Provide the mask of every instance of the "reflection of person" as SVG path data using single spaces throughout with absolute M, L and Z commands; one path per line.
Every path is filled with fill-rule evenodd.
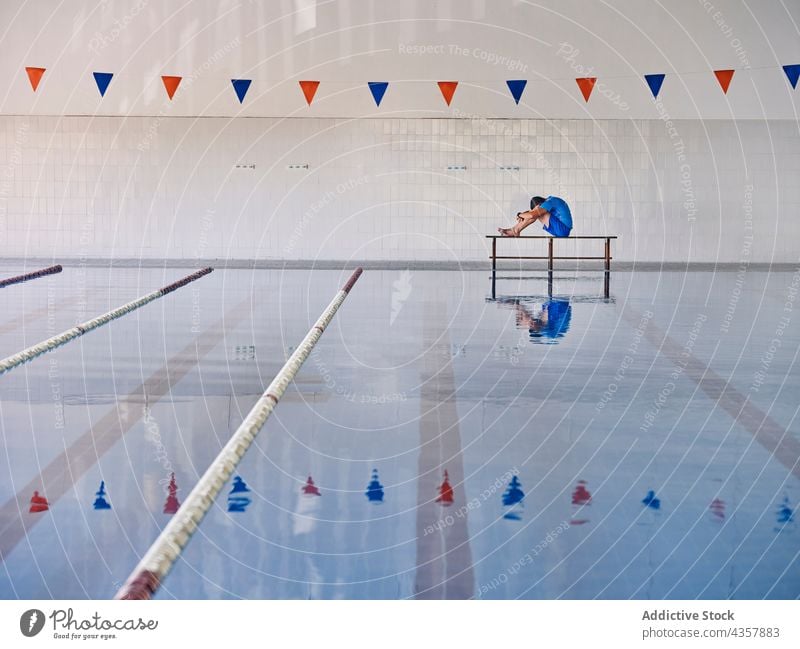
M 557 339 L 563 337 L 568 329 L 571 321 L 571 305 L 568 300 L 560 299 L 548 299 L 536 315 L 519 303 L 514 304 L 517 311 L 516 318 L 517 326 L 526 327 L 532 340 L 539 338 Z
M 537 221 L 541 222 L 545 231 L 555 237 L 568 237 L 572 228 L 572 220 L 570 208 L 563 199 L 551 195 L 546 199 L 536 196 L 531 199 L 529 211 L 517 213 L 517 222 L 513 227 L 497 229 L 503 236 L 512 237 L 519 237 L 521 232 L 530 225 Z

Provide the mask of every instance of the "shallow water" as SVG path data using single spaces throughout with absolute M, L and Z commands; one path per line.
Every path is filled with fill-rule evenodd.
M 237 470 L 240 482 L 228 484 L 158 593 L 163 598 L 793 598 L 800 596 L 798 369 L 798 275 L 749 272 L 740 286 L 735 273 L 612 273 L 608 297 L 604 297 L 603 273 L 555 273 L 550 290 L 545 272 L 500 272 L 494 290 L 487 271 L 372 271 L 365 272 Z M 350 273 L 335 271 L 218 271 L 0 377 L 0 596 L 7 598 L 111 598 L 182 500 Z M 0 290 L 0 356 L 5 356 L 190 273 L 185 269 L 67 269 L 61 274 Z M 47 511 L 28 512 L 34 489 L 48 501 Z

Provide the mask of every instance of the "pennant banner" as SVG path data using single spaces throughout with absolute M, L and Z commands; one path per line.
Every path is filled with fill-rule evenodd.
M 439 81 L 438 84 L 443 97 L 448 106 L 450 106 L 452 99 L 458 85 L 458 81 Z
M 238 79 L 232 79 L 231 82 L 238 98 L 241 105 L 251 84 L 252 80 Z
M 514 99 L 516 104 L 518 105 L 522 95 L 527 83 L 527 80 L 507 80 L 506 82 L 511 93 Z
M 722 89 L 724 94 L 727 94 L 728 89 L 732 79 L 735 71 L 732 69 L 727 70 L 719 70 L 713 71 Z
M 793 65 L 787 65 L 783 66 L 783 70 L 784 70 L 789 81 L 793 89 L 797 88 L 798 79 L 800 76 L 800 64 L 795 64 Z
M 308 105 L 310 106 L 314 98 L 316 92 L 320 83 L 319 81 L 299 81 L 302 90 Z
M 102 98 L 104 96 L 106 91 L 113 76 L 113 73 L 94 72 L 93 75 L 99 91 Z
M 590 97 L 596 81 L 596 78 L 576 78 L 576 81 L 581 91 L 586 102 L 588 103 Z
M 369 81 L 367 84 L 376 107 L 380 107 L 390 82 L 386 81 Z M 664 73 L 642 75 L 654 99 L 658 99 L 666 76 Z M 505 82 L 516 105 L 518 105 L 527 86 L 528 79 L 505 80 Z M 712 70 L 723 93 L 727 94 L 736 70 L 732 69 Z M 100 97 L 104 97 L 115 74 L 107 72 L 92 72 Z M 311 106 L 321 82 L 317 80 L 303 80 L 299 83 L 308 106 Z M 33 92 L 36 92 L 47 69 L 42 67 L 26 66 L 25 70 Z M 575 78 L 575 80 L 586 103 L 588 104 L 598 77 Z M 458 81 L 438 81 L 437 83 L 445 103 L 450 106 L 459 83 Z M 242 105 L 252 83 L 252 79 L 231 79 L 231 83 L 241 105 Z M 780 66 L 785 74 L 792 88 L 796 90 L 800 79 L 800 63 Z M 173 98 L 182 81 L 182 77 L 165 75 L 161 77 L 170 102 Z M 679 76 L 684 73 L 677 72 L 672 74 Z M 560 81 L 558 78 L 549 81 Z
M 388 82 L 368 82 L 368 85 L 373 97 L 377 107 L 379 107 L 386 91 L 388 87 Z
M 177 76 L 162 76 L 162 81 L 171 102 L 175 93 L 183 77 Z
M 654 98 L 657 98 L 664 80 L 666 74 L 649 74 L 644 77 L 649 87 Z
M 35 93 L 46 69 L 37 67 L 25 67 L 31 86 Z

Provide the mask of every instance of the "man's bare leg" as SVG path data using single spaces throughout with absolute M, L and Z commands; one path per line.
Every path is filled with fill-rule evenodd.
M 546 227 L 549 226 L 549 212 L 542 210 L 538 208 L 517 214 L 517 222 L 515 226 L 508 228 L 498 228 L 498 230 L 503 236 L 512 237 L 519 237 L 522 231 L 530 225 L 538 220 Z

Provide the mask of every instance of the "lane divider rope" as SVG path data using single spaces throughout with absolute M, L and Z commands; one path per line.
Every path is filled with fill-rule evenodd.
M 0 288 L 2 288 L 34 279 L 45 276 L 59 273 L 63 270 L 61 264 L 49 267 L 28 273 L 8 278 L 0 281 Z
M 0 375 L 4 374 L 19 366 L 61 346 L 109 322 L 135 310 L 183 286 L 212 272 L 213 268 L 205 268 L 164 287 L 97 317 L 75 326 L 42 342 L 38 343 L 0 361 Z
M 147 551 L 116 595 L 115 599 L 139 600 L 152 598 L 222 489 L 262 428 L 287 388 L 356 282 L 363 271 L 359 266 L 339 291 L 297 348 L 244 419 L 225 446 L 214 460 L 159 536 Z

